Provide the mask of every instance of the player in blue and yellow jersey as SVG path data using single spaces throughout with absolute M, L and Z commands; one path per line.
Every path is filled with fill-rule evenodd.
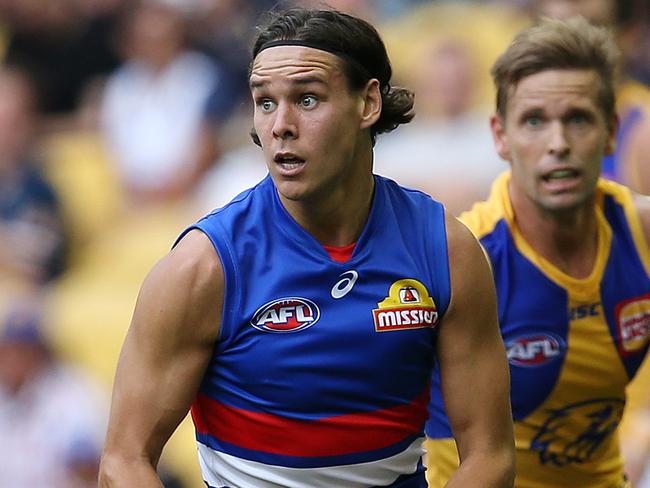
M 607 29 L 593 26 L 580 17 L 565 21 L 548 19 L 518 35 L 491 70 L 497 89 L 497 111 L 490 120 L 497 152 L 512 168 L 495 182 L 490 197 L 460 217 L 480 240 L 491 262 L 496 284 L 500 324 L 510 366 L 517 463 L 516 488 L 616 488 L 628 486 L 619 450 L 618 427 L 625 404 L 625 390 L 646 355 L 650 330 L 650 201 L 616 183 L 600 178 L 602 156 L 614 150 L 617 119 L 615 114 L 614 77 L 619 55 Z M 431 487 L 441 487 L 453 472 L 458 458 L 434 375 L 430 420 L 427 425 L 429 477 Z
M 254 46 L 249 80 L 255 106 L 253 138 L 261 146 L 270 176 L 189 228 L 145 280 L 118 366 L 109 428 L 101 467 L 100 486 L 161 486 L 154 467 L 168 438 L 191 406 L 201 468 L 207 486 L 216 488 L 425 487 L 422 448 L 433 364 L 439 363 L 442 384 L 463 462 L 449 486 L 511 487 L 514 477 L 514 446 L 508 394 L 509 382 L 505 351 L 498 331 L 494 288 L 486 258 L 472 234 L 426 194 L 405 189 L 372 173 L 374 137 L 412 119 L 413 94 L 390 85 L 391 67 L 384 46 L 375 29 L 364 21 L 335 11 L 298 9 L 276 14 L 261 31 Z
M 635 46 L 643 45 L 644 17 L 642 2 L 610 0 L 532 0 L 529 5 L 535 21 L 545 16 L 564 19 L 574 16 L 581 15 L 592 23 L 609 27 L 614 32 L 623 55 L 622 68 L 616 90 L 617 112 L 619 119 L 615 150 L 603 159 L 602 176 L 622 183 L 638 192 L 646 194 L 650 193 L 650 87 L 634 78 L 633 61 Z

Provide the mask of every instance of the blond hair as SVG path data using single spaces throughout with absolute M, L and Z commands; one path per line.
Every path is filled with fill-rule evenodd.
M 612 116 L 615 111 L 615 85 L 621 56 L 612 34 L 607 28 L 593 25 L 580 16 L 564 20 L 545 18 L 538 24 L 519 33 L 506 50 L 496 61 L 490 71 L 496 87 L 496 110 L 501 117 L 505 117 L 508 100 L 512 91 L 523 78 L 544 71 L 554 69 L 576 69 L 595 70 L 599 76 L 600 82 L 598 101 L 606 117 Z

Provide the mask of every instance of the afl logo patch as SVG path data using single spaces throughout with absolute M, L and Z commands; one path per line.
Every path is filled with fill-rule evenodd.
M 320 319 L 320 311 L 317 305 L 313 302 L 305 298 L 295 297 L 288 297 L 275 300 L 267 303 L 257 310 L 250 322 L 252 326 L 262 331 L 271 332 L 287 333 L 300 331 L 312 326 Z
M 511 341 L 506 342 L 505 346 L 507 351 L 508 362 L 515 366 L 532 367 L 541 366 L 560 357 L 566 348 L 565 342 L 560 337 L 550 334 L 532 334 L 534 335 L 521 336 Z

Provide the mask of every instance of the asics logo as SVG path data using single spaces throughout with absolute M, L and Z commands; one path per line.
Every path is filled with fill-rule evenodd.
M 345 272 L 340 275 L 340 279 L 333 287 L 331 291 L 331 295 L 334 299 L 338 299 L 343 297 L 350 292 L 356 282 L 358 277 L 358 273 L 354 270 L 350 270 Z

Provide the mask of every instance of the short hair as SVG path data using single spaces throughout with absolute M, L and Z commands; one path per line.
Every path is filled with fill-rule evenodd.
M 621 56 L 611 32 L 606 28 L 593 25 L 579 16 L 564 20 L 545 18 L 538 24 L 519 33 L 506 50 L 497 60 L 490 71 L 496 87 L 496 110 L 501 117 L 505 117 L 508 100 L 512 90 L 525 77 L 544 71 L 554 69 L 575 69 L 596 70 L 600 80 L 598 95 L 598 101 L 606 117 L 612 116 L 615 111 L 615 85 Z
M 343 71 L 352 90 L 358 90 L 364 87 L 369 80 L 374 78 L 378 80 L 382 99 L 382 109 L 380 117 L 371 128 L 371 138 L 374 145 L 376 134 L 393 131 L 399 124 L 408 123 L 413 117 L 414 93 L 404 88 L 391 86 L 390 81 L 392 74 L 391 64 L 384 44 L 376 29 L 369 23 L 359 18 L 334 10 L 294 8 L 269 13 L 268 21 L 258 28 L 258 34 L 253 45 L 249 75 L 253 60 L 266 44 L 273 41 L 286 40 L 301 41 L 333 53 L 343 61 Z M 253 132 L 253 139 L 259 146 L 259 140 Z

